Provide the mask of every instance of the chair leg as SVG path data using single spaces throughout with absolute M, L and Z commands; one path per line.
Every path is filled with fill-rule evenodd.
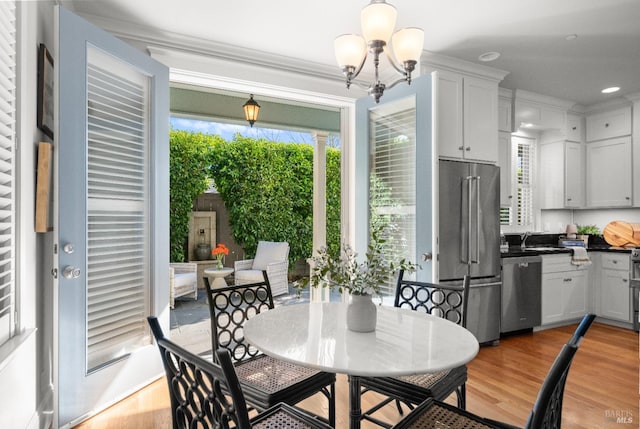
M 458 408 L 463 409 L 461 410 L 466 410 L 466 384 L 462 384 L 456 389 L 456 393 L 458 402 Z
M 335 383 L 332 383 L 330 387 L 330 397 L 328 398 L 329 404 L 329 423 L 332 428 L 336 428 L 336 404 L 335 387 Z

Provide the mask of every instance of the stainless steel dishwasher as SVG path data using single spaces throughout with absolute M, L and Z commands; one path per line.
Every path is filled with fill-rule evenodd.
M 501 333 L 530 329 L 541 324 L 541 291 L 542 269 L 542 257 L 538 255 L 507 258 L 502 259 L 501 329 Z

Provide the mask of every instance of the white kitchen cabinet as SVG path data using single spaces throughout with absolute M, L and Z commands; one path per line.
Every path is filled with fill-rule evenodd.
M 437 129 L 438 148 L 440 157 L 446 158 L 498 163 L 498 87 L 497 82 L 445 72 L 438 72 Z
M 586 117 L 586 140 L 589 142 L 630 135 L 631 133 L 631 106 L 608 111 L 591 114 Z
M 498 165 L 500 168 L 500 207 L 511 207 L 513 199 L 514 182 L 512 164 L 513 166 L 511 134 L 508 132 L 499 131 L 498 150 L 499 150 Z
M 584 142 L 584 133 L 583 118 L 579 115 L 568 113 L 567 117 L 566 140 L 574 142 Z
M 542 209 L 576 208 L 584 206 L 584 161 L 582 144 L 568 141 L 558 141 L 540 144 L 540 166 L 539 171 L 540 205 Z
M 624 137 L 593 142 L 586 144 L 586 206 L 590 208 L 605 207 L 630 207 L 632 194 L 632 154 L 630 137 Z
M 498 113 L 498 130 L 501 132 L 506 132 L 510 133 L 513 131 L 512 124 L 512 107 L 511 92 L 503 89 L 504 88 L 499 88 Z
M 602 253 L 602 257 L 598 288 L 599 292 L 599 308 L 597 314 L 602 317 L 625 322 L 631 322 L 630 310 L 629 269 L 629 256 L 612 253 Z
M 560 255 L 543 255 L 541 323 L 545 325 L 578 319 L 588 312 L 588 268 L 584 266 L 577 266 L 570 264 L 571 256 L 567 254 Z

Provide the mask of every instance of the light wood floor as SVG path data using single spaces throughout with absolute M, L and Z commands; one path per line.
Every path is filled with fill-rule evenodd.
M 598 323 L 594 323 L 585 338 L 574 360 L 567 383 L 564 400 L 563 428 L 599 428 L 634 429 L 640 427 L 639 392 L 639 350 L 638 333 Z M 499 346 L 482 347 L 477 357 L 468 365 L 469 375 L 467 386 L 467 409 L 472 412 L 523 427 L 545 374 L 562 345 L 567 342 L 576 325 L 501 339 Z M 164 379 L 162 379 L 76 427 L 84 429 L 120 429 L 171 428 L 171 423 L 168 395 Z M 339 375 L 337 389 L 337 428 L 348 428 L 348 393 L 346 377 Z M 326 399 L 318 397 L 305 400 L 300 404 L 309 410 L 326 415 Z M 399 417 L 394 406 L 388 406 L 378 413 L 389 421 L 397 421 Z M 368 394 L 363 397 L 364 407 L 375 400 Z M 627 423 L 618 423 L 615 417 L 627 417 Z M 376 427 L 364 421 L 363 428 Z M 454 403 L 453 395 L 448 401 Z

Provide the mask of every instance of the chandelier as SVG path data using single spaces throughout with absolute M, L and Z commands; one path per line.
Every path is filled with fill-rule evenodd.
M 337 37 L 334 42 L 335 53 L 337 61 L 346 77 L 346 84 L 348 88 L 361 71 L 367 58 L 367 49 L 372 54 L 375 71 L 375 81 L 368 86 L 368 92 L 378 103 L 386 88 L 390 88 L 403 81 L 411 84 L 411 74 L 422 52 L 424 41 L 424 30 L 417 28 L 404 28 L 393 33 L 395 26 L 397 14 L 396 8 L 382 0 L 371 0 L 370 4 L 363 8 L 361 12 L 361 24 L 363 36 L 355 34 L 345 34 Z M 389 62 L 402 77 L 388 85 L 381 82 L 379 78 L 379 67 L 380 55 L 384 51 Z M 393 57 L 389 52 L 388 43 L 391 38 Z

